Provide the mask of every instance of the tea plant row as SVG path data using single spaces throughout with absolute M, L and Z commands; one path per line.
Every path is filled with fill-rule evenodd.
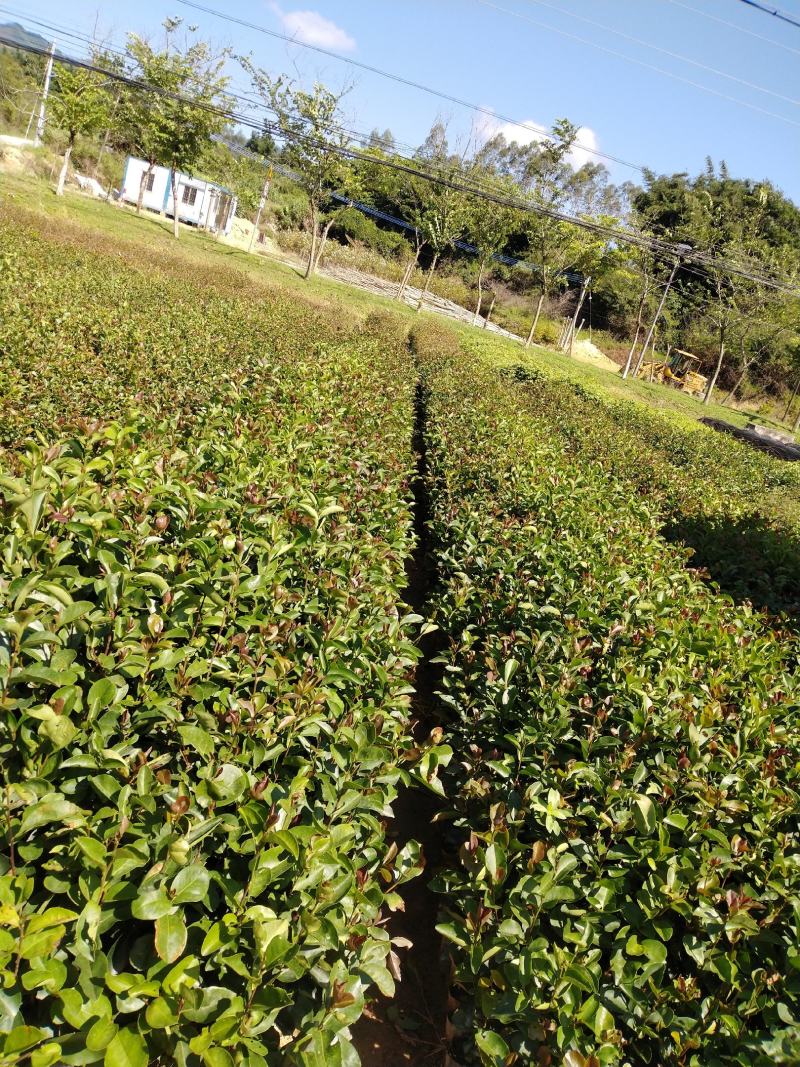
M 639 402 L 619 399 L 566 378 L 543 366 L 518 365 L 505 371 L 518 382 L 528 410 L 546 419 L 551 433 L 577 458 L 596 462 L 652 501 L 658 500 L 668 539 L 683 541 L 693 549 L 692 565 L 705 567 L 722 588 L 738 598 L 750 598 L 756 606 L 797 614 L 800 610 L 800 510 L 797 503 L 800 480 L 799 465 L 779 461 L 676 412 L 658 411 Z M 491 359 L 490 346 L 480 340 L 469 345 L 478 354 Z
M 659 507 L 578 450 L 565 452 L 559 426 L 564 407 L 536 404 L 435 326 L 417 328 L 413 338 L 426 386 L 433 520 L 441 585 L 434 618 L 447 637 L 441 659 L 447 733 L 458 757 L 444 774 L 455 852 L 437 881 L 442 897 L 441 931 L 454 961 L 455 1057 L 461 1063 L 748 1065 L 798 1062 L 800 1018 L 800 903 L 798 643 L 789 633 L 775 632 L 765 617 L 714 593 L 686 568 L 686 551 L 667 545 L 659 534 Z
M 348 1035 L 370 989 L 391 994 L 400 963 L 384 922 L 400 901 L 397 888 L 419 868 L 414 844 L 398 851 L 385 834 L 391 805 L 413 762 L 423 769 L 438 757 L 413 750 L 408 725 L 416 620 L 403 609 L 404 566 L 413 542 L 409 508 L 414 377 L 405 349 L 380 322 L 354 332 L 331 313 L 261 293 L 259 303 L 205 287 L 200 278 L 157 270 L 129 249 L 120 260 L 77 241 L 42 239 L 20 220 L 2 232 L 5 260 L 1 292 L 4 471 L 0 486 L 0 750 L 3 844 L 0 874 L 0 1056 L 4 1064 L 206 1065 L 261 1064 L 352 1065 L 359 1061 Z

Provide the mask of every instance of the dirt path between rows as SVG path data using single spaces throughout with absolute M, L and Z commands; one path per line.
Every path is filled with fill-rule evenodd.
M 397 800 L 392 830 L 399 849 L 410 839 L 421 843 L 425 860 L 424 873 L 401 888 L 406 911 L 394 913 L 387 926 L 392 937 L 407 938 L 413 946 L 401 953 L 401 977 L 394 998 L 379 997 L 353 1029 L 353 1039 L 364 1067 L 400 1067 L 404 1064 L 441 1067 L 445 1059 L 445 1033 L 447 982 L 441 966 L 441 939 L 435 928 L 438 915 L 438 900 L 428 885 L 441 860 L 440 824 L 432 821 L 441 803 L 435 795 L 418 786 L 404 790 Z M 417 457 L 414 497 L 415 550 L 409 563 L 406 599 L 413 611 L 424 616 L 435 575 L 430 553 L 425 432 L 426 409 L 423 389 L 417 388 L 413 444 Z M 415 693 L 412 706 L 414 735 L 419 739 L 425 738 L 438 723 L 436 691 L 439 673 L 432 661 L 438 650 L 436 632 L 420 640 L 422 655 L 415 672 Z

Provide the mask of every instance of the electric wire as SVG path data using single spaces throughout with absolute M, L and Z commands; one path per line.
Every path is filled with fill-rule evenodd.
M 306 49 L 313 51 L 354 67 L 415 89 L 483 115 L 495 121 L 503 122 L 536 134 L 540 138 L 551 143 L 558 143 L 556 139 L 537 126 L 506 116 L 487 107 L 472 103 L 456 96 L 436 89 L 405 77 L 309 43 L 249 21 L 217 10 L 192 0 L 177 0 L 182 5 L 240 26 Z M 644 174 L 647 168 L 640 164 L 634 163 L 592 147 L 581 145 L 581 149 L 590 154 Z
M 783 12 L 776 8 L 769 7 L 760 3 L 755 0 L 741 0 L 741 2 L 766 14 L 777 18 L 795 27 L 800 28 L 800 22 L 792 16 Z
M 786 44 L 750 30 L 731 21 L 692 6 L 680 0 L 667 0 L 665 1 L 709 20 L 725 26 L 736 31 L 800 56 L 800 50 Z
M 729 80 L 753 90 L 760 92 L 796 106 L 800 106 L 800 100 L 744 79 L 687 56 L 675 52 L 571 11 L 567 12 L 546 0 L 527 0 L 527 2 L 563 14 L 568 14 L 569 18 L 579 21 L 631 42 L 640 47 L 644 47 L 681 62 Z
M 762 107 L 757 104 L 735 97 L 699 82 L 614 49 L 565 30 L 540 21 L 524 13 L 503 7 L 489 0 L 475 0 L 479 4 L 503 14 L 524 21 L 605 53 L 676 80 L 735 104 L 763 114 L 793 126 L 800 127 L 800 122 Z M 189 0 L 179 0 L 183 3 Z
M 0 12 L 14 18 L 20 18 L 58 38 L 66 37 L 79 43 L 89 58 L 95 58 L 98 51 L 123 59 L 129 59 L 129 53 L 108 43 L 108 39 L 98 41 L 92 36 L 74 28 L 67 28 L 54 22 L 42 20 L 9 8 L 0 4 Z M 249 106 L 274 111 L 263 98 L 256 96 L 251 91 L 243 91 L 239 89 L 225 89 L 225 96 Z M 333 123 L 323 126 L 328 130 L 346 134 L 366 146 L 369 141 L 369 134 Z M 395 145 L 414 153 L 416 146 L 395 139 Z M 56 59 L 60 58 L 57 53 Z

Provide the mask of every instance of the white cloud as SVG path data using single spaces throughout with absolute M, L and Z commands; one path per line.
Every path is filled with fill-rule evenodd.
M 523 120 L 522 125 L 501 120 L 483 114 L 476 124 L 476 134 L 485 141 L 501 133 L 508 143 L 515 142 L 520 145 L 539 143 L 547 139 L 549 135 L 549 129 L 531 119 Z M 590 127 L 583 126 L 578 129 L 575 143 L 566 158 L 575 170 L 596 159 L 593 153 L 598 147 L 598 138 L 596 132 Z
M 356 47 L 356 41 L 343 29 L 319 13 L 311 10 L 301 10 L 284 12 L 277 4 L 272 4 L 272 9 L 279 18 L 285 31 L 299 42 L 342 52 L 353 51 Z

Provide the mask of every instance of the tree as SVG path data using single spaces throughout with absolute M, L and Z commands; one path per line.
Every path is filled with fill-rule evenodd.
M 425 283 L 417 305 L 417 311 L 421 310 L 425 297 L 429 291 L 433 276 L 441 256 L 447 249 L 451 248 L 464 232 L 467 219 L 467 202 L 463 194 L 449 186 L 448 182 L 463 176 L 458 165 L 450 161 L 445 161 L 431 170 L 431 180 L 414 177 L 409 181 L 407 190 L 408 200 L 407 217 L 417 231 L 421 244 L 417 247 L 427 246 L 431 249 L 432 257 Z
M 723 165 L 717 171 L 709 160 L 703 173 L 692 179 L 684 173 L 658 177 L 647 172 L 644 188 L 629 191 L 635 225 L 654 237 L 672 242 L 685 242 L 714 260 L 735 259 L 753 271 L 790 273 L 800 266 L 800 210 L 770 184 L 731 178 Z M 712 263 L 678 272 L 671 297 L 682 321 L 682 343 L 705 358 L 709 378 L 708 401 L 727 364 L 736 367 L 738 389 L 744 379 L 740 372 L 758 364 L 762 375 L 770 365 L 778 374 L 791 344 L 789 335 L 781 332 L 774 343 L 761 343 L 763 325 L 767 330 L 773 314 L 770 301 L 765 305 L 758 293 L 761 287 Z
M 54 91 L 50 106 L 50 117 L 54 125 L 66 132 L 68 138 L 56 189 L 57 196 L 63 195 L 71 155 L 78 135 L 86 135 L 97 131 L 106 120 L 109 112 L 109 97 L 103 81 L 94 72 L 60 63 L 56 67 Z
M 551 138 L 525 146 L 509 146 L 505 165 L 526 192 L 532 209 L 528 216 L 524 230 L 528 248 L 527 262 L 533 276 L 538 283 L 539 297 L 525 347 L 531 346 L 543 307 L 556 286 L 565 284 L 564 270 L 570 265 L 578 249 L 575 228 L 556 219 L 551 213 L 559 210 L 566 201 L 568 180 L 570 170 L 567 158 L 577 136 L 577 128 L 566 119 L 561 119 L 554 124 Z
M 156 51 L 149 43 L 134 35 L 129 38 L 128 53 L 133 61 L 135 77 L 160 91 L 155 92 L 133 89 L 127 95 L 121 120 L 127 130 L 130 147 L 145 159 L 148 165 L 141 178 L 137 209 L 140 213 L 148 176 L 158 163 L 171 167 L 171 185 L 173 197 L 174 236 L 179 237 L 179 218 L 176 171 L 191 169 L 211 142 L 212 135 L 223 131 L 227 123 L 225 112 L 230 102 L 225 92 L 229 79 L 222 71 L 228 53 L 215 54 L 205 42 L 193 42 L 182 51 L 172 45 L 171 36 L 181 23 L 175 19 L 165 22 L 167 41 L 164 51 Z
M 344 92 L 337 94 L 323 85 L 315 84 L 311 92 L 296 88 L 282 76 L 274 78 L 245 58 L 240 61 L 251 76 L 256 92 L 276 114 L 279 130 L 284 141 L 283 158 L 297 173 L 299 183 L 308 197 L 311 241 L 305 274 L 306 279 L 314 273 L 318 260 L 318 247 L 322 239 L 321 210 L 333 191 L 341 187 L 352 174 L 344 153 L 350 141 L 350 136 L 342 127 L 341 101 Z
M 389 128 L 384 129 L 383 134 L 378 128 L 374 128 L 371 132 L 365 146 L 366 148 L 388 153 L 393 151 L 395 147 L 395 140 L 394 136 Z
M 479 317 L 483 292 L 483 279 L 487 268 L 495 257 L 504 249 L 514 229 L 520 227 L 520 212 L 516 209 L 488 203 L 476 197 L 467 202 L 465 213 L 465 226 L 466 234 L 477 250 L 477 260 L 478 268 L 477 283 L 478 293 L 473 322 L 477 323 Z M 494 190 L 501 196 L 513 196 L 517 192 L 509 179 L 498 179 L 493 184 Z M 473 178 L 483 176 L 479 169 L 469 176 Z
M 261 131 L 257 133 L 253 131 L 245 143 L 245 147 L 251 152 L 273 160 L 277 150 L 277 146 L 273 136 L 266 123 Z

